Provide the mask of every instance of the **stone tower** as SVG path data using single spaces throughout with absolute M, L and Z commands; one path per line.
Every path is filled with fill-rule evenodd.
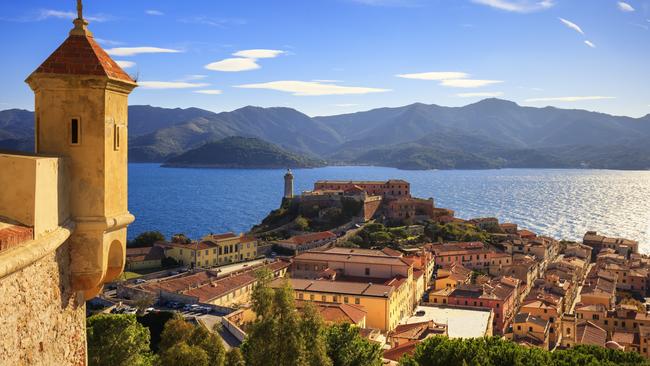
M 293 183 L 294 177 L 290 169 L 289 168 L 284 176 L 284 194 L 283 198 L 287 199 L 291 199 L 294 197 L 293 190 Z
M 37 154 L 63 157 L 67 162 L 68 171 L 69 211 L 75 227 L 70 237 L 71 279 L 74 290 L 82 292 L 88 300 L 98 294 L 103 284 L 116 278 L 123 271 L 126 243 L 126 228 L 134 219 L 127 209 L 127 133 L 128 95 L 136 86 L 136 82 L 120 68 L 95 41 L 82 15 L 81 2 L 78 0 L 78 16 L 68 38 L 26 80 L 35 94 L 35 146 Z

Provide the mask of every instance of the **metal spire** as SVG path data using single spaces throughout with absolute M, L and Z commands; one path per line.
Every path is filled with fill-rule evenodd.
M 77 18 L 73 21 L 74 27 L 70 32 L 70 36 L 71 35 L 92 36 L 92 34 L 87 28 L 88 23 L 83 17 L 83 7 L 82 0 L 77 0 Z
M 83 9 L 82 0 L 77 0 L 77 15 L 78 13 L 77 19 L 83 19 Z

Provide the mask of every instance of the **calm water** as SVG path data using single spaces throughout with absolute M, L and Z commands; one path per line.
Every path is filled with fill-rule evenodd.
M 588 230 L 597 230 L 605 234 L 622 236 L 640 241 L 644 252 L 650 253 L 650 171 L 631 172 L 596 170 L 551 170 L 517 169 L 466 171 L 406 171 L 389 168 L 371 167 L 329 167 L 294 171 L 296 192 L 310 189 L 317 179 L 373 180 L 404 179 L 411 182 L 412 194 L 424 198 L 433 197 L 437 206 L 454 209 L 458 217 L 496 216 L 503 221 L 510 221 L 532 230 L 559 238 L 578 239 Z M 210 232 L 246 231 L 280 203 L 283 190 L 283 170 L 176 169 L 160 167 L 154 164 L 129 164 L 129 206 L 136 219 L 129 229 L 130 238 L 145 230 L 159 230 L 167 235 L 182 232 L 195 239 Z

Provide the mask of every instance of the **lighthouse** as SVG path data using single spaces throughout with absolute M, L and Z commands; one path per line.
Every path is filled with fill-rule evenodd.
M 294 195 L 293 194 L 293 181 L 294 177 L 290 169 L 289 168 L 284 176 L 284 194 L 283 198 L 286 199 L 292 199 Z

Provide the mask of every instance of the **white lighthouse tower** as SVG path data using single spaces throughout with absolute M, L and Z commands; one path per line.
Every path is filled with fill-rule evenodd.
M 293 183 L 294 177 L 290 169 L 289 168 L 284 176 L 284 194 L 283 198 L 286 199 L 291 199 L 294 197 L 293 190 Z

